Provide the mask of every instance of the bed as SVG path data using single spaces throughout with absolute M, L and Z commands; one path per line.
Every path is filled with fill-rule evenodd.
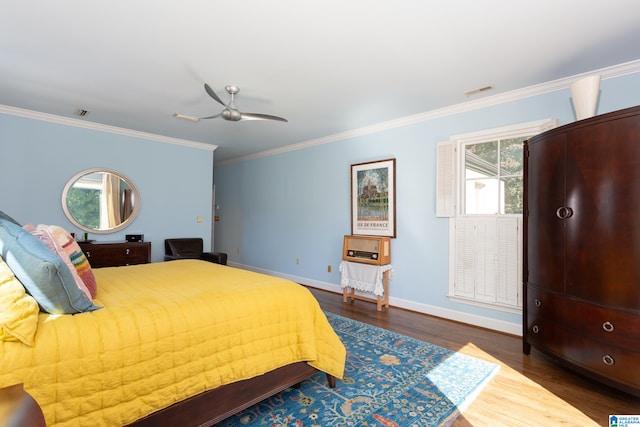
M 0 387 L 21 383 L 40 405 L 49 426 L 181 425 L 212 425 L 231 415 L 320 371 L 325 372 L 330 383 L 343 375 L 346 351 L 312 294 L 304 287 L 287 280 L 199 260 L 182 260 L 122 267 L 92 269 L 98 289 L 92 304 L 97 308 L 73 315 L 37 312 L 35 320 L 25 315 L 16 329 L 28 330 L 26 323 L 35 324 L 32 340 L 6 339 L 0 341 Z M 12 272 L 0 258 L 0 292 L 4 293 Z M 26 295 L 9 306 L 19 307 Z

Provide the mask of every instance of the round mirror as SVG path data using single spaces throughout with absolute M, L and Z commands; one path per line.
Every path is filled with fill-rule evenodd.
M 122 174 L 112 170 L 101 168 L 95 168 L 80 172 L 70 179 L 62 192 L 62 207 L 67 217 L 74 225 L 87 232 L 102 234 L 111 233 L 124 228 L 132 222 L 140 210 L 140 202 L 138 193 L 132 182 Z

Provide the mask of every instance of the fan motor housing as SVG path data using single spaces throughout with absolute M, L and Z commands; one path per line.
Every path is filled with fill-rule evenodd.
M 238 110 L 225 108 L 221 114 L 223 119 L 231 121 L 237 121 L 241 120 L 241 114 Z

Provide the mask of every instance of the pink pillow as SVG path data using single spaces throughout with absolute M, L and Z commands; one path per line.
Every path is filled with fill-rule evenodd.
M 92 298 L 95 298 L 97 291 L 97 283 L 88 260 L 73 237 L 66 230 L 61 227 L 53 225 L 47 225 L 39 224 L 36 229 L 48 231 L 57 243 L 60 246 L 65 250 L 78 275 L 81 279 L 86 287 L 89 291 Z
M 45 229 L 37 229 L 33 230 L 27 230 L 41 241 L 62 259 L 69 269 L 77 286 L 83 293 L 88 300 L 93 301 L 93 298 L 88 288 L 78 274 L 65 249 L 59 245 L 50 233 Z

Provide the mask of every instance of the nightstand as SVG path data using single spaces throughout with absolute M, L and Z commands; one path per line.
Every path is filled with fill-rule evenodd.
M 43 413 L 40 407 L 33 397 L 24 391 L 22 383 L 6 387 L 0 389 L 0 425 L 5 426 L 23 426 L 44 427 L 46 425 Z

